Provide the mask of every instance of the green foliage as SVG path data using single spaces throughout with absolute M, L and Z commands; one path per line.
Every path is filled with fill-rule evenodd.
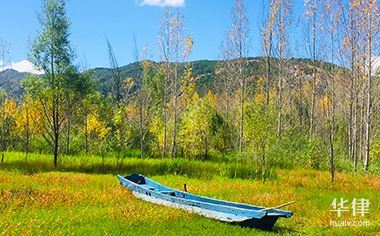
M 221 114 L 217 113 L 216 112 L 216 116 L 214 119 L 214 132 L 212 140 L 212 144 L 215 150 L 222 154 L 223 156 L 225 155 L 232 150 L 233 150 L 234 137 L 236 132 L 235 128 L 232 124 L 231 121 L 226 120 L 225 117 L 221 116 Z
M 121 173 L 125 174 L 136 173 L 140 173 L 148 176 L 155 175 L 179 175 L 205 179 L 210 179 L 218 176 L 232 178 L 266 180 L 275 179 L 277 176 L 274 170 L 265 171 L 256 165 L 248 165 L 232 163 L 219 163 L 207 161 L 189 160 L 181 158 L 171 159 L 146 159 L 136 158 L 141 156 L 138 150 L 131 150 L 122 154 L 129 158 L 119 159 L 119 153 L 109 153 L 109 155 L 100 157 L 96 156 L 64 156 L 59 166 L 56 168 L 48 164 L 49 155 L 43 154 L 31 154 L 27 161 L 21 153 L 8 153 L 9 159 L 0 168 L 6 170 L 16 170 L 28 174 L 51 171 L 54 170 L 66 172 L 79 172 L 96 174 L 105 173 L 116 175 Z
M 158 116 L 156 116 L 152 118 L 152 119 L 150 127 L 150 131 L 152 139 L 150 141 L 150 149 L 153 155 L 158 156 L 160 153 L 162 149 L 163 143 L 163 123 L 160 117 Z
M 317 170 L 322 168 L 323 160 L 324 158 L 328 157 L 328 153 L 325 149 L 324 147 L 325 147 L 319 139 L 313 137 L 313 138 L 310 139 L 308 145 L 308 152 L 307 152 L 305 157 L 308 161 L 308 164 L 310 168 L 317 169 Z
M 375 139 L 371 144 L 371 157 L 373 162 L 379 162 L 380 160 L 380 139 Z
M 65 4 L 65 0 L 49 0 L 44 2 L 42 12 L 39 18 L 40 23 L 43 28 L 39 35 L 33 42 L 30 58 L 34 65 L 43 70 L 46 74 L 55 73 L 62 73 L 65 69 L 70 68 L 72 57 L 73 59 L 73 52 L 70 46 L 69 38 L 69 28 L 70 24 L 66 15 Z M 52 71 L 52 66 L 57 68 L 59 71 Z
M 280 138 L 277 133 L 278 108 L 276 86 L 272 85 L 270 89 L 270 102 L 267 106 L 265 99 L 265 62 L 264 58 L 250 58 L 251 63 L 246 68 L 250 76 L 247 80 L 244 113 L 244 151 L 241 156 L 237 149 L 240 113 L 238 106 L 239 93 L 236 89 L 236 83 L 230 88 L 229 95 L 224 94 L 225 85 L 217 84 L 223 81 L 215 81 L 215 69 L 216 61 L 198 61 L 191 63 L 180 63 L 178 68 L 181 79 L 181 90 L 178 95 L 178 125 L 177 156 L 191 159 L 210 160 L 217 162 L 235 162 L 258 165 L 263 169 L 275 167 L 285 168 L 304 167 L 324 170 L 329 168 L 329 159 L 327 133 L 325 118 L 317 106 L 316 116 L 316 134 L 310 139 L 308 133 L 310 103 L 307 98 L 311 88 L 310 83 L 305 80 L 300 92 L 295 90 L 284 93 L 283 132 Z M 104 157 L 113 154 L 121 159 L 126 157 L 137 156 L 133 152 L 143 146 L 143 152 L 154 157 L 161 157 L 164 141 L 164 125 L 163 110 L 167 111 L 166 138 L 167 148 L 171 147 L 173 127 L 173 96 L 170 83 L 161 64 L 147 60 L 119 68 L 122 77 L 135 85 L 118 105 L 113 102 L 109 86 L 111 71 L 103 68 L 90 70 L 79 75 L 76 68 L 64 63 L 65 58 L 70 59 L 72 55 L 67 55 L 62 58 L 63 71 L 58 77 L 63 89 L 58 94 L 65 98 L 65 103 L 60 104 L 59 108 L 65 111 L 65 116 L 72 118 L 70 154 L 95 154 Z M 347 122 L 344 116 L 336 115 L 334 149 L 336 170 L 340 171 L 352 169 L 352 161 L 347 158 L 348 139 L 347 134 Z M 58 89 L 49 89 L 49 72 L 41 77 L 29 76 L 23 83 L 26 92 L 39 100 L 51 102 L 51 98 Z M 306 74 L 310 73 L 311 61 L 307 60 L 289 59 L 288 65 Z M 32 143 L 32 150 L 45 153 L 50 151 L 48 146 L 42 142 L 43 133 L 37 135 Z M 39 56 L 35 56 L 35 62 L 44 62 L 46 42 L 42 36 L 36 39 L 35 43 L 40 41 L 42 47 L 35 47 L 34 53 L 39 52 Z M 22 150 L 22 134 L 15 132 L 11 138 L 10 150 Z M 61 46 L 65 47 L 60 52 L 67 53 L 71 52 L 65 33 L 67 29 L 62 24 Z M 376 169 L 378 160 L 377 141 L 372 144 L 371 154 Z M 316 63 L 321 75 L 331 66 L 323 63 Z M 164 107 L 165 81 L 169 87 L 166 95 L 168 104 Z M 85 131 L 86 121 L 91 123 L 87 137 Z M 271 72 L 274 79 L 278 75 L 275 66 Z M 64 9 L 59 9 L 58 15 L 64 16 Z M 293 103 L 291 108 L 286 102 L 291 99 Z M 65 120 L 62 132 L 67 132 Z M 278 59 L 273 59 L 273 63 L 279 63 Z M 50 29 L 48 24 L 43 31 Z M 88 145 L 86 153 L 86 136 Z
M 199 98 L 199 95 L 196 93 L 194 94 L 191 102 L 188 108 L 185 112 L 183 116 L 182 127 L 180 134 L 182 146 L 186 155 L 190 157 L 196 157 L 202 159 L 208 158 L 210 148 L 212 147 L 212 138 L 217 131 L 218 127 L 218 119 L 215 107 L 214 100 L 215 100 L 214 95 L 212 95 L 210 91 L 207 96 L 203 98 Z
M 268 166 L 290 169 L 297 167 L 303 167 L 308 166 L 308 159 L 306 156 L 308 152 L 309 144 L 309 140 L 307 134 L 298 129 L 293 130 L 288 132 L 282 136 L 281 140 L 276 139 L 274 142 L 269 145 L 268 150 Z
M 245 136 L 246 147 L 251 150 L 256 158 L 260 162 L 262 166 L 266 167 L 266 161 L 267 151 L 268 147 L 275 138 L 274 123 L 275 125 L 275 115 L 274 110 L 270 107 L 266 107 L 263 103 L 258 102 L 247 103 L 245 109 L 245 117 L 244 122 L 245 126 L 245 130 L 244 138 Z

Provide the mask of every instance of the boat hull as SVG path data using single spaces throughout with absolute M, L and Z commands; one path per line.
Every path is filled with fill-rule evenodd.
M 160 185 L 142 176 L 132 176 L 129 180 L 123 177 L 118 176 L 120 184 L 131 190 L 136 197 L 145 201 L 164 206 L 178 208 L 191 213 L 195 213 L 215 220 L 245 227 L 251 227 L 263 229 L 271 229 L 277 221 L 279 217 L 289 217 L 288 214 L 282 215 L 280 211 L 263 212 L 258 209 L 266 209 L 254 206 L 230 202 L 202 197 L 177 190 L 173 190 L 165 186 Z M 148 185 L 144 182 L 148 180 Z

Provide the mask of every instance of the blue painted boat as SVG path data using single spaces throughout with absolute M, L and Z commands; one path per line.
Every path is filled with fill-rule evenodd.
M 134 195 L 139 198 L 146 201 L 161 205 L 178 208 L 224 222 L 249 227 L 253 227 L 263 229 L 268 229 L 272 228 L 277 220 L 281 217 L 288 218 L 292 216 L 292 212 L 278 209 L 283 206 L 291 204 L 293 202 L 281 205 L 282 206 L 268 208 L 220 200 L 199 196 L 183 191 L 176 190 L 162 185 L 142 175 L 137 174 L 133 174 L 125 177 L 119 175 L 118 178 L 121 185 L 131 190 Z

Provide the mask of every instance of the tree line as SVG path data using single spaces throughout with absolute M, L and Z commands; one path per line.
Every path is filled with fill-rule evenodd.
M 111 42 L 106 40 L 111 71 L 112 92 L 101 94 L 94 86 L 94 75 L 90 70 L 80 73 L 78 67 L 74 65 L 75 53 L 70 44 L 70 23 L 65 10 L 66 0 L 46 0 L 40 15 L 41 30 L 31 45 L 30 59 L 36 67 L 44 71 L 44 75 L 30 77 L 23 81 L 24 92 L 23 99 L 17 101 L 2 91 L 0 95 L 2 162 L 5 150 L 24 150 L 27 156 L 29 152 L 52 152 L 54 157 L 54 165 L 58 164 L 60 154 L 95 154 L 104 156 L 112 152 L 120 158 L 132 155 L 143 157 L 182 157 L 200 159 L 230 160 L 249 163 L 258 161 L 264 168 L 275 166 L 283 167 L 306 166 L 330 169 L 333 182 L 335 169 L 351 168 L 355 173 L 360 165 L 367 172 L 372 161 L 378 161 L 380 149 L 380 139 L 376 130 L 379 124 L 379 76 L 374 69 L 375 56 L 378 51 L 379 12 L 377 0 L 304 0 L 305 11 L 297 25 L 304 29 L 302 44 L 308 57 L 302 61 L 294 59 L 295 52 L 292 43 L 294 21 L 293 0 L 269 0 L 265 8 L 261 24 L 261 42 L 252 42 L 262 46 L 262 58 L 249 58 L 251 45 L 248 13 L 244 0 L 235 0 L 231 14 L 231 23 L 221 43 L 220 60 L 215 67 L 215 76 L 207 92 L 201 93 L 198 88 L 203 75 L 194 76 L 193 65 L 188 59 L 195 43 L 192 37 L 186 33 L 184 17 L 179 9 L 165 8 L 160 27 L 159 41 L 160 63 L 152 62 L 148 48 L 139 49 L 135 38 L 134 58 L 140 68 L 134 78 L 124 78 Z M 3 58 L 7 56 L 9 46 L 2 41 L 0 51 Z

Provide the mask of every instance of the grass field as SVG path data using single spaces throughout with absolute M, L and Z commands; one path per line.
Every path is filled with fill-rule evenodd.
M 339 173 L 335 184 L 331 186 L 328 172 L 309 170 L 277 170 L 268 178 L 257 178 L 253 175 L 249 178 L 232 178 L 227 174 L 209 174 L 204 177 L 194 174 L 174 175 L 171 170 L 161 174 L 145 167 L 151 178 L 169 186 L 181 189 L 186 182 L 189 192 L 222 199 L 268 206 L 278 205 L 295 199 L 295 204 L 287 207 L 295 213 L 291 219 L 280 219 L 272 231 L 263 231 L 224 224 L 193 214 L 189 214 L 180 210 L 154 205 L 137 199 L 127 190 L 119 186 L 115 173 L 103 173 L 93 170 L 82 161 L 76 162 L 67 160 L 62 162 L 62 167 L 56 171 L 51 168 L 51 157 L 34 155 L 27 163 L 22 162 L 22 154 L 10 153 L 6 162 L 0 169 L 0 233 L 6 235 L 47 235 L 177 235 L 274 235 L 278 234 L 335 235 L 380 235 L 380 177 L 373 175 L 354 175 L 347 173 Z M 335 213 L 330 211 L 332 199 L 341 197 L 351 201 L 354 198 L 365 198 L 371 201 L 369 212 L 365 217 L 352 217 L 347 214 L 343 219 L 350 220 L 368 220 L 371 225 L 359 227 L 330 227 L 330 220 L 339 220 Z M 122 174 L 128 174 L 135 168 L 139 171 L 145 171 L 135 166 L 138 160 L 125 161 Z M 206 171 L 219 171 L 227 168 L 208 163 L 197 163 L 199 169 L 203 164 Z M 146 163 L 160 166 L 160 160 L 142 160 Z M 82 162 L 82 167 L 73 168 Z M 19 164 L 19 169 L 15 168 Z

